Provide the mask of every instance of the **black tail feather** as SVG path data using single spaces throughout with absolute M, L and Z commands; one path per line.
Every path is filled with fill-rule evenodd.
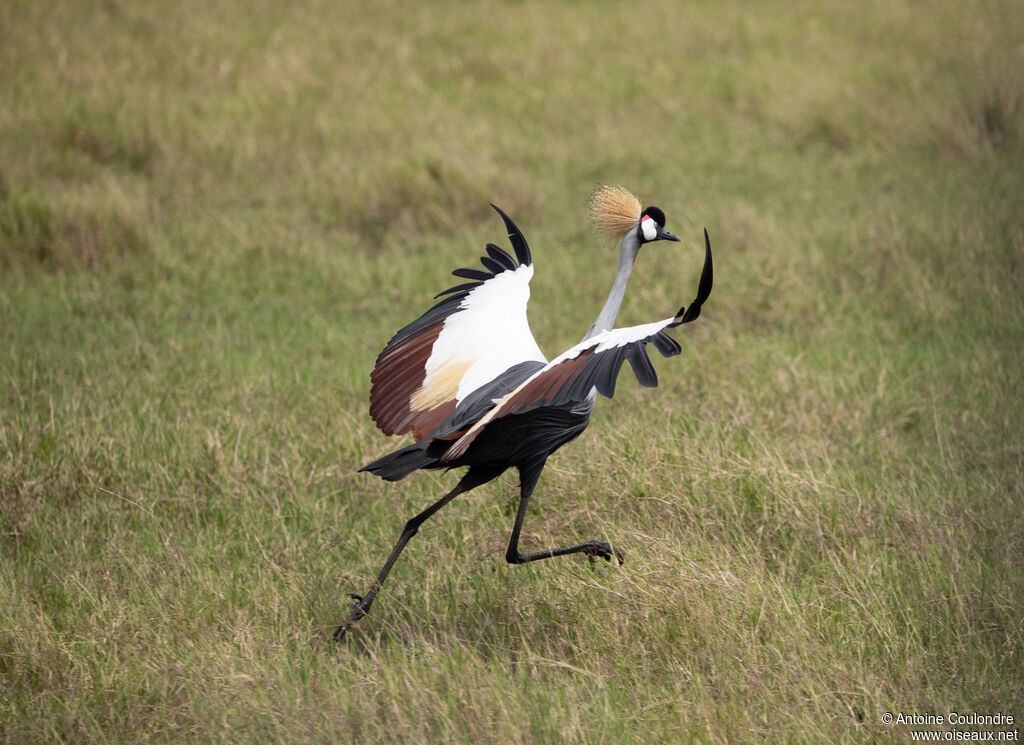
M 397 481 L 402 479 L 417 470 L 434 466 L 438 463 L 437 455 L 428 453 L 428 442 L 419 442 L 393 452 L 364 466 L 358 470 L 372 473 L 388 481 Z

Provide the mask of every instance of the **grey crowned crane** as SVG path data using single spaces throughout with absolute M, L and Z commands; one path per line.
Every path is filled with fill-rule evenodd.
M 371 375 L 370 417 L 386 435 L 413 434 L 417 441 L 360 468 L 389 481 L 398 481 L 418 469 L 469 468 L 451 491 L 408 521 L 370 590 L 360 597 L 333 636 L 339 642 L 353 625 L 366 615 L 396 560 L 422 523 L 460 494 L 488 482 L 514 466 L 520 474 L 520 500 L 506 554 L 507 562 L 517 564 L 574 553 L 623 561 L 621 552 L 606 542 L 593 540 L 570 546 L 521 554 L 519 540 L 529 500 L 549 455 L 581 434 L 589 423 L 597 392 L 611 398 L 622 363 L 628 361 L 641 386 L 656 387 L 657 377 L 645 347 L 650 343 L 665 357 L 680 354 L 681 346 L 664 331 L 696 319 L 713 286 L 712 255 L 706 229 L 704 264 L 695 301 L 668 319 L 628 328 L 613 328 L 633 266 L 643 245 L 660 240 L 681 240 L 665 228 L 665 214 L 654 205 L 642 210 L 640 201 L 622 186 L 599 187 L 592 198 L 591 213 L 597 228 L 622 238 L 617 271 L 608 299 L 581 342 L 547 362 L 530 331 L 526 311 L 534 268 L 529 247 L 521 231 L 502 210 L 492 205 L 504 221 L 515 256 L 490 243 L 481 261 L 485 269 L 459 268 L 453 274 L 468 281 L 437 295 L 445 298 L 393 336 L 380 354 Z

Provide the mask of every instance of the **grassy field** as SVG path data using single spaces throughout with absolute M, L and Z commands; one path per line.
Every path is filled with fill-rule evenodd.
M 885 712 L 1009 714 L 1024 720 L 1024 17 L 1017 0 L 913 2 L 643 3 L 57 2 L 0 5 L 0 633 L 0 741 L 7 743 L 443 743 L 910 742 L 910 727 L 882 723 Z M 525 522 L 524 550 L 605 536 L 626 551 L 623 568 L 569 558 L 510 568 L 502 558 L 517 500 L 513 472 L 453 502 L 410 544 L 370 615 L 341 647 L 327 638 L 382 563 L 404 521 L 454 484 L 454 474 L 420 474 L 390 486 L 355 469 L 402 443 L 377 433 L 367 415 L 368 375 L 380 346 L 504 230 L 487 203 L 501 204 L 524 229 L 535 255 L 531 327 L 549 358 L 579 339 L 595 316 L 614 274 L 615 248 L 588 229 L 585 198 L 598 182 L 621 183 L 664 210 L 682 242 L 642 252 L 619 325 L 663 319 L 694 295 L 706 225 L 716 254 L 716 287 L 698 323 L 680 329 L 683 356 L 657 362 L 661 387 L 643 390 L 625 373 L 614 401 L 601 400 L 589 431 L 550 461 Z

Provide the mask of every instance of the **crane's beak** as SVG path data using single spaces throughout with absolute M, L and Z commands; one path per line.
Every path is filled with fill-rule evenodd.
M 682 242 L 680 238 L 674 234 L 668 231 L 663 228 L 659 228 L 656 236 L 655 240 L 666 240 L 678 242 Z

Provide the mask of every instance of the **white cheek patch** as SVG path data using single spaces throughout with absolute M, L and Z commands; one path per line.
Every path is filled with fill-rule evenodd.
M 645 215 L 641 221 L 641 227 L 645 241 L 652 241 L 656 239 L 658 230 L 655 221 L 649 215 Z

